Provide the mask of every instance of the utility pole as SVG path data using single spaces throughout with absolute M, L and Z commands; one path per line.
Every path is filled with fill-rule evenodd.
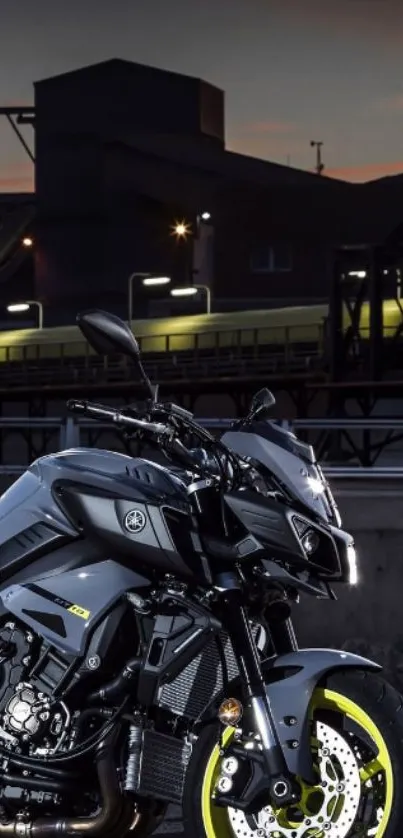
M 310 143 L 311 147 L 316 147 L 316 165 L 315 170 L 318 175 L 322 175 L 323 171 L 325 167 L 322 161 L 322 155 L 321 150 L 323 145 L 323 141 L 313 141 L 313 139 Z

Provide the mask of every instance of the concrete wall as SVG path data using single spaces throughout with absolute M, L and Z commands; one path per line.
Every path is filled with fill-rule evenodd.
M 359 558 L 360 580 L 357 587 L 337 586 L 335 590 L 338 597 L 336 602 L 322 601 L 304 597 L 294 613 L 298 637 L 301 646 L 328 646 L 348 649 L 373 658 L 383 665 L 389 678 L 403 691 L 403 489 L 398 480 L 366 481 L 351 480 L 347 482 L 335 484 L 335 491 L 342 515 L 344 528 L 354 535 Z

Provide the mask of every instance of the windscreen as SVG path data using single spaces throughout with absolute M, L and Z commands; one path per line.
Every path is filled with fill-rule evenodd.
M 334 519 L 334 513 L 328 499 L 325 487 L 325 482 L 316 464 L 313 449 L 296 439 L 290 434 L 283 432 L 269 423 L 263 422 L 253 424 L 241 431 L 231 431 L 223 435 L 222 442 L 235 452 L 239 454 L 259 461 L 275 475 L 282 485 L 286 487 L 290 494 L 297 498 L 308 508 L 326 522 L 333 523 Z M 258 427 L 260 432 L 255 432 Z

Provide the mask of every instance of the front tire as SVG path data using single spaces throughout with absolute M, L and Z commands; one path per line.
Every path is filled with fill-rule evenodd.
M 380 677 L 371 672 L 346 670 L 330 674 L 320 688 L 315 689 L 311 704 L 312 733 L 311 745 L 318 776 L 318 786 L 310 787 L 302 783 L 301 803 L 296 808 L 279 810 L 268 806 L 257 816 L 247 816 L 238 810 L 215 807 L 211 797 L 221 762 L 218 746 L 218 726 L 210 725 L 204 729 L 194 748 L 186 780 L 183 805 L 185 834 L 200 838 L 256 838 L 263 835 L 269 838 L 307 838 L 313 834 L 317 838 L 345 838 L 355 835 L 365 838 L 401 838 L 403 817 L 403 713 L 402 700 L 397 692 Z M 233 733 L 227 728 L 224 738 L 228 744 Z

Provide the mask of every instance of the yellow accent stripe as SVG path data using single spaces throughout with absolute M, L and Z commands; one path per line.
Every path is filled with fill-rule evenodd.
M 88 620 L 91 614 L 90 610 L 85 609 L 78 605 L 74 604 L 67 609 L 67 611 L 85 620 Z

